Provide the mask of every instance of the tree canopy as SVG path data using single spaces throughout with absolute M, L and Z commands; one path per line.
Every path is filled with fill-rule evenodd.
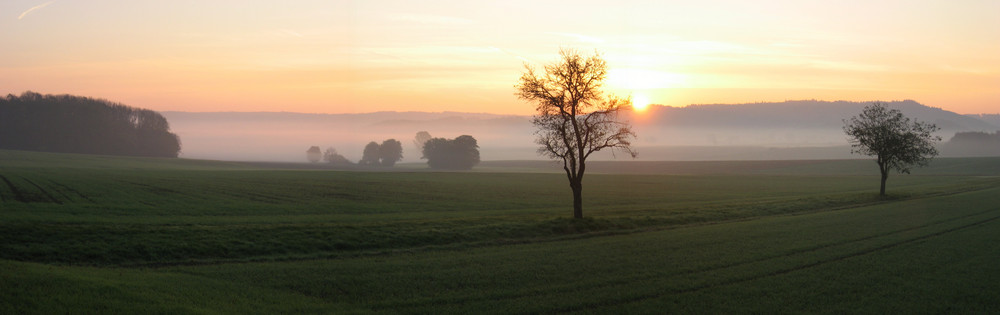
M 479 147 L 477 141 L 474 137 L 467 135 L 463 135 L 454 139 L 436 138 L 429 139 L 423 146 L 423 158 L 427 159 L 430 167 L 436 169 L 446 169 L 461 170 L 470 169 L 480 162 L 480 158 Z
M 935 124 L 916 121 L 912 121 L 896 109 L 889 109 L 883 102 L 875 102 L 863 109 L 862 113 L 845 121 L 844 131 L 849 137 L 853 153 L 875 157 L 881 173 L 881 182 L 880 195 L 884 196 L 886 181 L 891 170 L 895 170 L 901 173 L 909 173 L 912 166 L 926 166 L 929 162 L 938 152 L 934 145 L 935 141 L 941 141 L 940 137 L 932 134 L 939 129 Z
M 403 158 L 402 149 L 402 145 L 400 141 L 393 139 L 387 139 L 382 142 L 382 144 L 372 141 L 366 145 L 363 151 L 363 157 L 357 164 L 367 166 L 380 166 L 391 167 Z
M 180 141 L 176 134 L 170 132 L 167 120 L 155 111 L 132 107 L 100 99 L 68 95 L 44 95 L 32 92 L 24 92 L 20 96 L 8 95 L 0 100 L 0 148 L 5 149 L 73 153 L 165 157 L 177 157 L 180 151 Z
M 403 158 L 401 142 L 394 139 L 388 139 L 383 141 L 379 149 L 380 157 L 380 161 L 382 166 L 391 167 L 397 162 Z
M 317 163 L 321 160 L 322 154 L 321 149 L 317 146 L 311 146 L 306 152 L 307 156 L 307 160 L 312 163 Z
M 586 168 L 586 159 L 593 153 L 604 149 L 619 150 L 635 158 L 636 154 L 630 143 L 636 137 L 629 123 L 619 116 L 620 111 L 631 108 L 631 99 L 604 95 L 602 88 L 607 77 L 608 67 L 604 59 L 598 54 L 585 58 L 574 50 L 560 50 L 559 61 L 544 66 L 544 73 L 537 73 L 532 67 L 525 65 L 526 69 L 516 86 L 519 98 L 536 104 L 536 112 L 532 121 L 536 128 L 537 142 L 540 146 L 538 152 L 551 158 L 562 160 L 573 194 L 575 218 L 582 218 L 582 183 Z
M 375 166 L 380 165 L 380 145 L 376 142 L 372 141 L 366 145 L 364 149 L 363 148 L 362 159 L 358 163 L 359 165 L 368 166 Z

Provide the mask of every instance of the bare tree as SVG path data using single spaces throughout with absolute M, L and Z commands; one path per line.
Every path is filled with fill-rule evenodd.
M 516 86 L 519 98 L 536 103 L 536 113 L 532 121 L 537 128 L 537 143 L 541 146 L 537 152 L 553 159 L 561 159 L 573 193 L 575 218 L 582 218 L 582 187 L 586 166 L 586 159 L 593 153 L 603 149 L 620 150 L 635 158 L 636 153 L 631 147 L 631 141 L 636 136 L 628 122 L 619 117 L 619 111 L 631 109 L 631 98 L 605 97 L 602 88 L 607 75 L 607 62 L 598 54 L 586 58 L 573 50 L 561 49 L 559 61 L 544 66 L 544 74 L 539 74 L 529 65 L 525 65 L 526 70 Z
M 897 109 L 888 109 L 885 103 L 875 102 L 864 108 L 861 114 L 844 121 L 845 125 L 843 129 L 848 136 L 852 147 L 852 152 L 870 156 L 875 155 L 881 174 L 880 196 L 885 196 L 885 188 L 890 169 L 909 174 L 911 166 L 926 166 L 929 162 L 938 152 L 933 143 L 942 139 L 932 133 L 940 129 L 934 124 L 916 121 L 912 122 Z

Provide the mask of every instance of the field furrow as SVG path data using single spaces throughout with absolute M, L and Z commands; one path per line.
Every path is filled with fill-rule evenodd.
M 25 202 L 26 199 L 19 189 L 6 177 L 0 174 L 0 180 L 3 180 L 7 187 L 13 196 L 13 199 L 20 202 Z
M 53 196 L 47 189 L 40 186 L 34 182 L 27 178 L 22 178 L 23 181 L 26 182 L 31 185 L 37 189 L 39 193 L 51 202 L 58 204 L 62 204 L 62 202 Z
M 863 238 L 845 243 L 832 244 L 823 248 L 798 251 L 794 254 L 772 257 L 762 260 L 739 262 L 732 265 L 679 275 L 675 275 L 661 278 L 662 282 L 674 280 L 684 283 L 693 283 L 691 279 L 710 278 L 709 273 L 720 273 L 737 276 L 681 288 L 658 290 L 619 299 L 604 300 L 599 303 L 583 304 L 570 308 L 557 309 L 552 313 L 573 313 L 589 309 L 607 308 L 670 296 L 690 293 L 728 286 L 738 285 L 795 272 L 806 272 L 810 269 L 866 255 L 877 254 L 897 247 L 972 228 L 982 228 L 987 224 L 996 222 L 1000 217 L 995 211 L 988 211 L 991 215 L 960 226 L 939 226 L 939 224 L 924 226 L 906 231 L 922 230 L 899 240 L 894 238 L 888 243 L 879 242 L 879 238 L 888 237 L 905 231 L 899 231 L 889 234 Z M 589 287 L 581 290 L 601 290 L 613 292 L 616 286 L 641 282 L 645 278 L 632 278 L 601 287 Z

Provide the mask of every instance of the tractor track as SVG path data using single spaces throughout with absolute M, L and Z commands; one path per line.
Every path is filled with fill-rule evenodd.
M 62 202 L 60 201 L 51 194 L 49 193 L 47 189 L 44 188 L 32 181 L 25 177 L 22 177 L 23 180 L 37 188 L 42 194 L 52 202 L 58 204 L 62 205 Z
M 482 297 L 455 298 L 432 301 L 395 303 L 385 307 L 389 309 L 433 305 L 463 304 L 475 301 L 525 298 L 554 293 L 568 293 L 627 285 L 654 277 L 661 277 L 665 279 L 710 273 L 733 268 L 737 268 L 824 250 L 831 248 L 859 243 L 950 223 L 961 220 L 996 212 L 996 210 L 986 210 L 912 227 L 836 242 L 792 250 L 780 254 L 679 272 L 671 274 L 655 275 L 646 274 L 609 280 L 587 286 L 569 285 L 561 288 L 551 289 L 545 291 L 513 292 Z M 988 223 L 1000 219 L 1000 214 L 985 219 L 928 234 L 891 243 L 860 251 L 856 251 L 813 262 L 780 269 L 760 274 L 754 274 L 721 282 L 709 283 L 681 289 L 653 292 L 647 294 L 553 310 L 544 313 L 571 313 L 599 307 L 609 307 L 648 300 L 668 295 L 689 293 L 729 285 L 752 281 L 785 274 L 869 254 Z
M 554 310 L 546 313 L 567 313 L 603 307 L 610 307 L 649 300 L 668 295 L 690 293 L 725 286 L 758 280 L 782 275 L 870 254 L 925 240 L 959 231 L 984 225 L 1000 219 L 1000 215 L 989 217 L 984 219 L 920 236 L 886 244 L 863 250 L 851 252 L 810 263 L 780 269 L 765 273 L 751 275 L 732 279 L 725 281 L 704 284 L 682 289 L 663 292 L 658 292 L 601 302 Z M 944 221 L 936 223 L 863 238 L 840 243 L 831 244 L 812 249 L 794 252 L 786 255 L 735 263 L 724 266 L 672 275 L 676 276 L 710 272 L 784 257 L 788 257 L 825 248 L 849 244 L 945 223 Z M 995 211 L 991 210 L 952 219 L 947 222 Z M 595 287 L 587 287 L 591 289 Z
M 28 202 L 21 191 L 11 182 L 10 183 L 9 179 L 2 175 L 0 175 L 0 179 L 1 179 L 6 183 L 10 190 L 14 195 L 14 199 L 17 201 L 22 202 Z
M 54 181 L 50 181 L 51 184 L 59 188 L 58 192 L 68 200 L 74 199 L 62 191 L 72 192 L 72 193 L 89 202 L 97 205 L 97 202 L 91 199 L 77 190 L 71 187 Z

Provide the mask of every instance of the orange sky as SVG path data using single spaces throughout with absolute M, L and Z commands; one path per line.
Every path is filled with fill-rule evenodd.
M 325 113 L 351 113 L 381 111 L 447 111 L 530 114 L 534 107 L 512 96 L 525 61 L 538 65 L 554 60 L 560 47 L 603 52 L 611 68 L 610 89 L 661 104 L 679 106 L 695 103 L 738 103 L 803 99 L 867 101 L 909 99 L 960 113 L 999 113 L 1000 105 L 1000 1 L 616 1 L 575 1 L 571 7 L 564 1 L 267 1 L 179 1 L 71 0 L 37 1 L 13 0 L 0 2 L 0 93 L 40 92 L 98 97 L 155 110 L 210 111 L 283 111 Z

